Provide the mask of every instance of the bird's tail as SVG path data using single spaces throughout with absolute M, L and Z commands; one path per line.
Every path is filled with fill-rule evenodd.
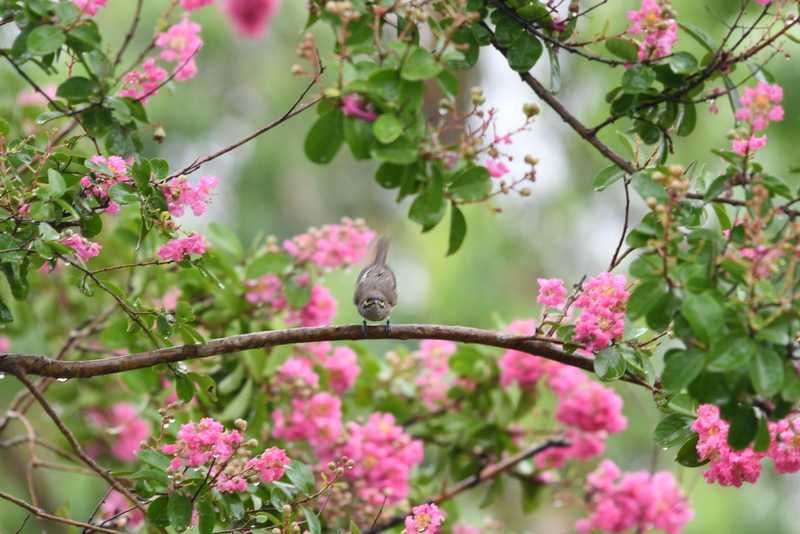
M 386 265 L 390 242 L 388 238 L 383 236 L 378 239 L 376 248 L 375 258 L 373 263 L 377 265 Z

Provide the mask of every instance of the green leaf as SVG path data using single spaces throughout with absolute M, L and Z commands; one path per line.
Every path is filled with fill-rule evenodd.
M 176 391 L 179 399 L 185 403 L 191 401 L 194 396 L 195 390 L 194 383 L 183 374 L 177 374 L 176 379 Z
M 695 129 L 697 121 L 697 113 L 695 103 L 690 102 L 683 104 L 683 113 L 677 130 L 677 134 L 682 137 L 685 137 L 691 134 Z
M 646 201 L 649 197 L 653 197 L 660 202 L 666 202 L 667 198 L 667 192 L 661 184 L 654 182 L 648 172 L 639 172 L 634 174 L 631 180 L 631 184 L 636 192 Z
M 659 422 L 654 431 L 654 439 L 659 446 L 669 448 L 685 441 L 692 433 L 691 429 L 692 419 L 683 415 L 675 414 L 670 414 Z
M 66 184 L 63 177 L 57 170 L 53 169 L 48 169 L 48 178 L 49 192 L 52 198 L 59 198 L 65 194 L 66 190 Z
M 435 182 L 427 187 L 416 197 L 409 210 L 409 218 L 415 222 L 423 226 L 424 229 L 428 229 L 438 224 L 444 216 L 447 206 L 440 187 L 439 188 Z
M 321 534 L 322 530 L 321 524 L 319 519 L 312 509 L 303 507 L 303 513 L 306 520 L 306 527 L 310 534 Z
M 64 44 L 66 40 L 65 34 L 59 28 L 49 25 L 43 25 L 36 28 L 28 34 L 26 41 L 28 51 L 33 55 L 42 56 L 53 53 L 60 49 Z
M 253 381 L 248 379 L 241 391 L 226 405 L 222 413 L 219 414 L 218 418 L 222 421 L 232 421 L 236 419 L 244 417 L 247 412 L 248 411 L 253 390 Z
M 671 392 L 679 392 L 691 383 L 700 373 L 703 369 L 705 364 L 705 358 L 701 352 L 693 349 L 689 350 L 676 350 L 671 352 L 666 360 L 664 369 L 661 378 L 664 389 Z
M 319 164 L 327 164 L 331 162 L 338 152 L 343 141 L 343 116 L 340 108 L 336 108 L 319 117 L 310 129 L 306 138 L 304 147 L 306 155 L 312 162 Z
M 752 442 L 755 437 L 757 432 L 758 423 L 753 406 L 739 404 L 735 407 L 730 422 L 730 427 L 728 435 L 728 444 L 735 450 L 741 450 L 745 448 Z
M 170 525 L 170 517 L 168 510 L 169 496 L 163 495 L 155 499 L 148 507 L 147 512 L 148 522 L 158 527 L 165 527 Z
M 181 532 L 185 531 L 190 525 L 193 507 L 191 500 L 187 497 L 177 493 L 173 493 L 169 498 L 167 509 L 167 513 L 169 518 L 169 523 L 176 531 Z
M 771 349 L 764 347 L 760 347 L 750 361 L 750 378 L 756 392 L 763 395 L 772 395 L 778 392 L 783 384 L 784 374 L 784 367 L 783 362 L 779 355 Z
M 449 190 L 453 197 L 459 200 L 471 201 L 483 199 L 491 192 L 491 179 L 488 170 L 482 166 L 470 166 L 460 171 L 452 178 Z
M 506 55 L 509 65 L 514 71 L 521 72 L 528 72 L 536 63 L 543 53 L 543 45 L 535 36 L 525 33 L 515 40 L 508 49 Z
M 292 263 L 292 258 L 287 254 L 281 252 L 277 253 L 268 253 L 254 259 L 247 267 L 245 276 L 249 279 L 254 279 L 262 276 L 266 274 L 280 274 L 285 272 Z
M 748 368 L 750 366 L 750 362 L 755 356 L 759 349 L 758 345 L 750 338 L 746 336 L 727 336 L 718 340 L 711 348 L 709 366 L 709 370 L 721 372 L 730 372 Z
M 57 88 L 56 95 L 71 102 L 82 102 L 88 100 L 91 95 L 96 91 L 97 87 L 94 82 L 84 77 L 76 76 L 66 80 Z
M 360 160 L 365 160 L 370 158 L 370 153 L 371 147 L 374 141 L 374 136 L 372 130 L 372 123 L 353 117 L 344 117 L 343 128 L 344 138 L 350 148 L 355 159 Z
M 637 319 L 647 314 L 659 301 L 667 292 L 667 288 L 664 280 L 653 280 L 638 285 L 631 294 L 627 306 L 628 316 L 632 319 Z
M 198 520 L 198 529 L 200 534 L 212 534 L 216 521 L 216 513 L 213 505 L 211 501 L 207 499 L 200 499 L 197 504 Z
M 428 51 L 418 47 L 414 47 L 408 55 L 400 71 L 401 78 L 411 81 L 417 81 L 426 80 L 437 76 L 442 69 L 442 67 Z
M 753 449 L 757 452 L 764 452 L 770 447 L 771 438 L 766 417 L 763 416 L 763 414 L 759 414 L 756 435 L 754 440 Z
M 638 62 L 638 45 L 630 39 L 618 38 L 614 38 L 606 40 L 605 45 L 608 51 L 614 55 L 626 61 L 633 63 Z
M 462 212 L 456 204 L 452 202 L 451 211 L 451 222 L 449 236 L 449 243 L 447 252 L 447 256 L 454 254 L 459 250 L 465 238 L 467 227 L 465 218 Z
M 120 204 L 128 204 L 140 201 L 137 191 L 132 184 L 124 182 L 114 184 L 109 190 L 108 195 L 111 200 Z
M 374 146 L 371 151 L 373 158 L 379 161 L 403 165 L 407 165 L 415 162 L 418 157 L 418 146 L 405 136 L 401 136 L 389 144 Z
M 611 185 L 622 179 L 625 175 L 625 172 L 615 165 L 608 166 L 596 175 L 593 180 L 593 187 L 595 191 L 602 191 Z
M 691 438 L 685 442 L 679 451 L 676 457 L 676 461 L 683 466 L 692 468 L 702 466 L 710 460 L 701 460 L 699 457 L 696 449 L 699 438 L 698 434 L 693 434 Z
M 637 65 L 625 71 L 622 81 L 622 86 L 624 91 L 629 94 L 638 94 L 646 92 L 656 80 L 655 72 L 649 67 L 641 65 Z
M 393 142 L 403 133 L 403 126 L 399 119 L 393 114 L 381 114 L 376 121 L 372 125 L 374 135 L 381 143 L 386 144 Z
M 290 308 L 296 309 L 300 309 L 308 303 L 311 295 L 311 287 L 307 284 L 300 284 L 293 280 L 286 284 L 284 289 L 287 302 Z
M 9 323 L 13 322 L 13 315 L 8 307 L 0 297 L 0 323 Z
M 0 135 L 7 136 L 10 132 L 10 126 L 8 122 L 4 119 L 0 117 Z
M 137 455 L 138 459 L 149 465 L 150 465 L 164 471 L 168 469 L 171 460 L 163 454 L 153 450 L 145 449 L 140 451 Z
M 685 51 L 681 51 L 671 55 L 668 60 L 670 68 L 675 74 L 685 74 L 694 71 L 698 66 L 698 61 L 693 55 Z
M 618 347 L 611 346 L 600 351 L 594 359 L 594 372 L 601 380 L 608 381 L 616 380 L 622 377 L 626 373 L 627 364 L 625 359 Z
M 307 465 L 297 460 L 292 460 L 287 466 L 285 471 L 286 475 L 294 486 L 303 493 L 310 494 L 315 490 L 315 479 L 312 469 Z
M 709 52 L 715 52 L 716 46 L 712 40 L 704 30 L 694 25 L 686 23 L 679 23 L 679 27 L 692 37 L 694 40 Z
M 700 294 L 689 294 L 684 298 L 681 309 L 681 313 L 686 319 L 691 327 L 697 338 L 706 343 L 708 343 L 715 335 L 719 333 L 725 322 L 725 308 L 719 297 L 714 293 L 707 291 Z

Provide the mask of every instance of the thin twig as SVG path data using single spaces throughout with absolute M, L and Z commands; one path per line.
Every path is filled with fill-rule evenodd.
M 624 243 L 627 233 L 629 225 L 630 209 L 630 193 L 629 189 L 630 183 L 630 179 L 626 177 L 623 181 L 624 185 L 625 199 L 625 203 L 624 222 L 623 227 L 618 244 L 612 257 L 608 270 L 610 272 L 616 267 L 621 260 L 619 257 L 620 252 Z
M 39 518 L 59 523 L 90 529 L 89 531 L 101 532 L 111 534 L 124 534 L 123 532 L 93 525 L 79 521 L 70 519 L 51 514 L 40 508 L 32 505 L 7 493 L 0 491 L 0 499 L 6 500 L 23 508 Z
M 124 53 L 135 35 L 140 19 L 143 2 L 143 0 L 137 0 L 133 19 L 131 25 L 115 58 L 113 65 L 117 67 L 120 63 Z

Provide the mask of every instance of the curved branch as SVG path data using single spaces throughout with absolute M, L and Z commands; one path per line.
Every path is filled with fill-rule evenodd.
M 58 523 L 89 529 L 95 532 L 100 532 L 112 534 L 124 534 L 120 531 L 101 527 L 51 514 L 40 508 L 32 505 L 7 493 L 0 491 L 0 499 L 8 501 L 26 510 L 38 518 Z
M 164 364 L 228 354 L 251 349 L 313 342 L 376 339 L 435 339 L 512 349 L 592 372 L 593 359 L 568 353 L 547 343 L 533 340 L 529 337 L 469 327 L 425 324 L 392 325 L 389 331 L 383 326 L 369 326 L 365 332 L 361 324 L 294 328 L 237 335 L 212 340 L 202 344 L 183 345 L 127 355 L 82 361 L 62 361 L 35 354 L 0 354 L 0 372 L 20 373 L 58 378 L 86 378 L 112 374 Z M 634 378 L 629 376 L 629 382 L 641 383 Z

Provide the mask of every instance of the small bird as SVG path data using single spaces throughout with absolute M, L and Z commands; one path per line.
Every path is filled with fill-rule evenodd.
M 387 258 L 389 247 L 389 240 L 382 236 L 377 243 L 375 257 L 372 263 L 366 266 L 358 276 L 354 296 L 354 303 L 363 319 L 363 329 L 366 336 L 367 321 L 379 322 L 386 319 L 386 329 L 387 335 L 391 330 L 389 316 L 397 301 L 396 277 L 387 263 Z

